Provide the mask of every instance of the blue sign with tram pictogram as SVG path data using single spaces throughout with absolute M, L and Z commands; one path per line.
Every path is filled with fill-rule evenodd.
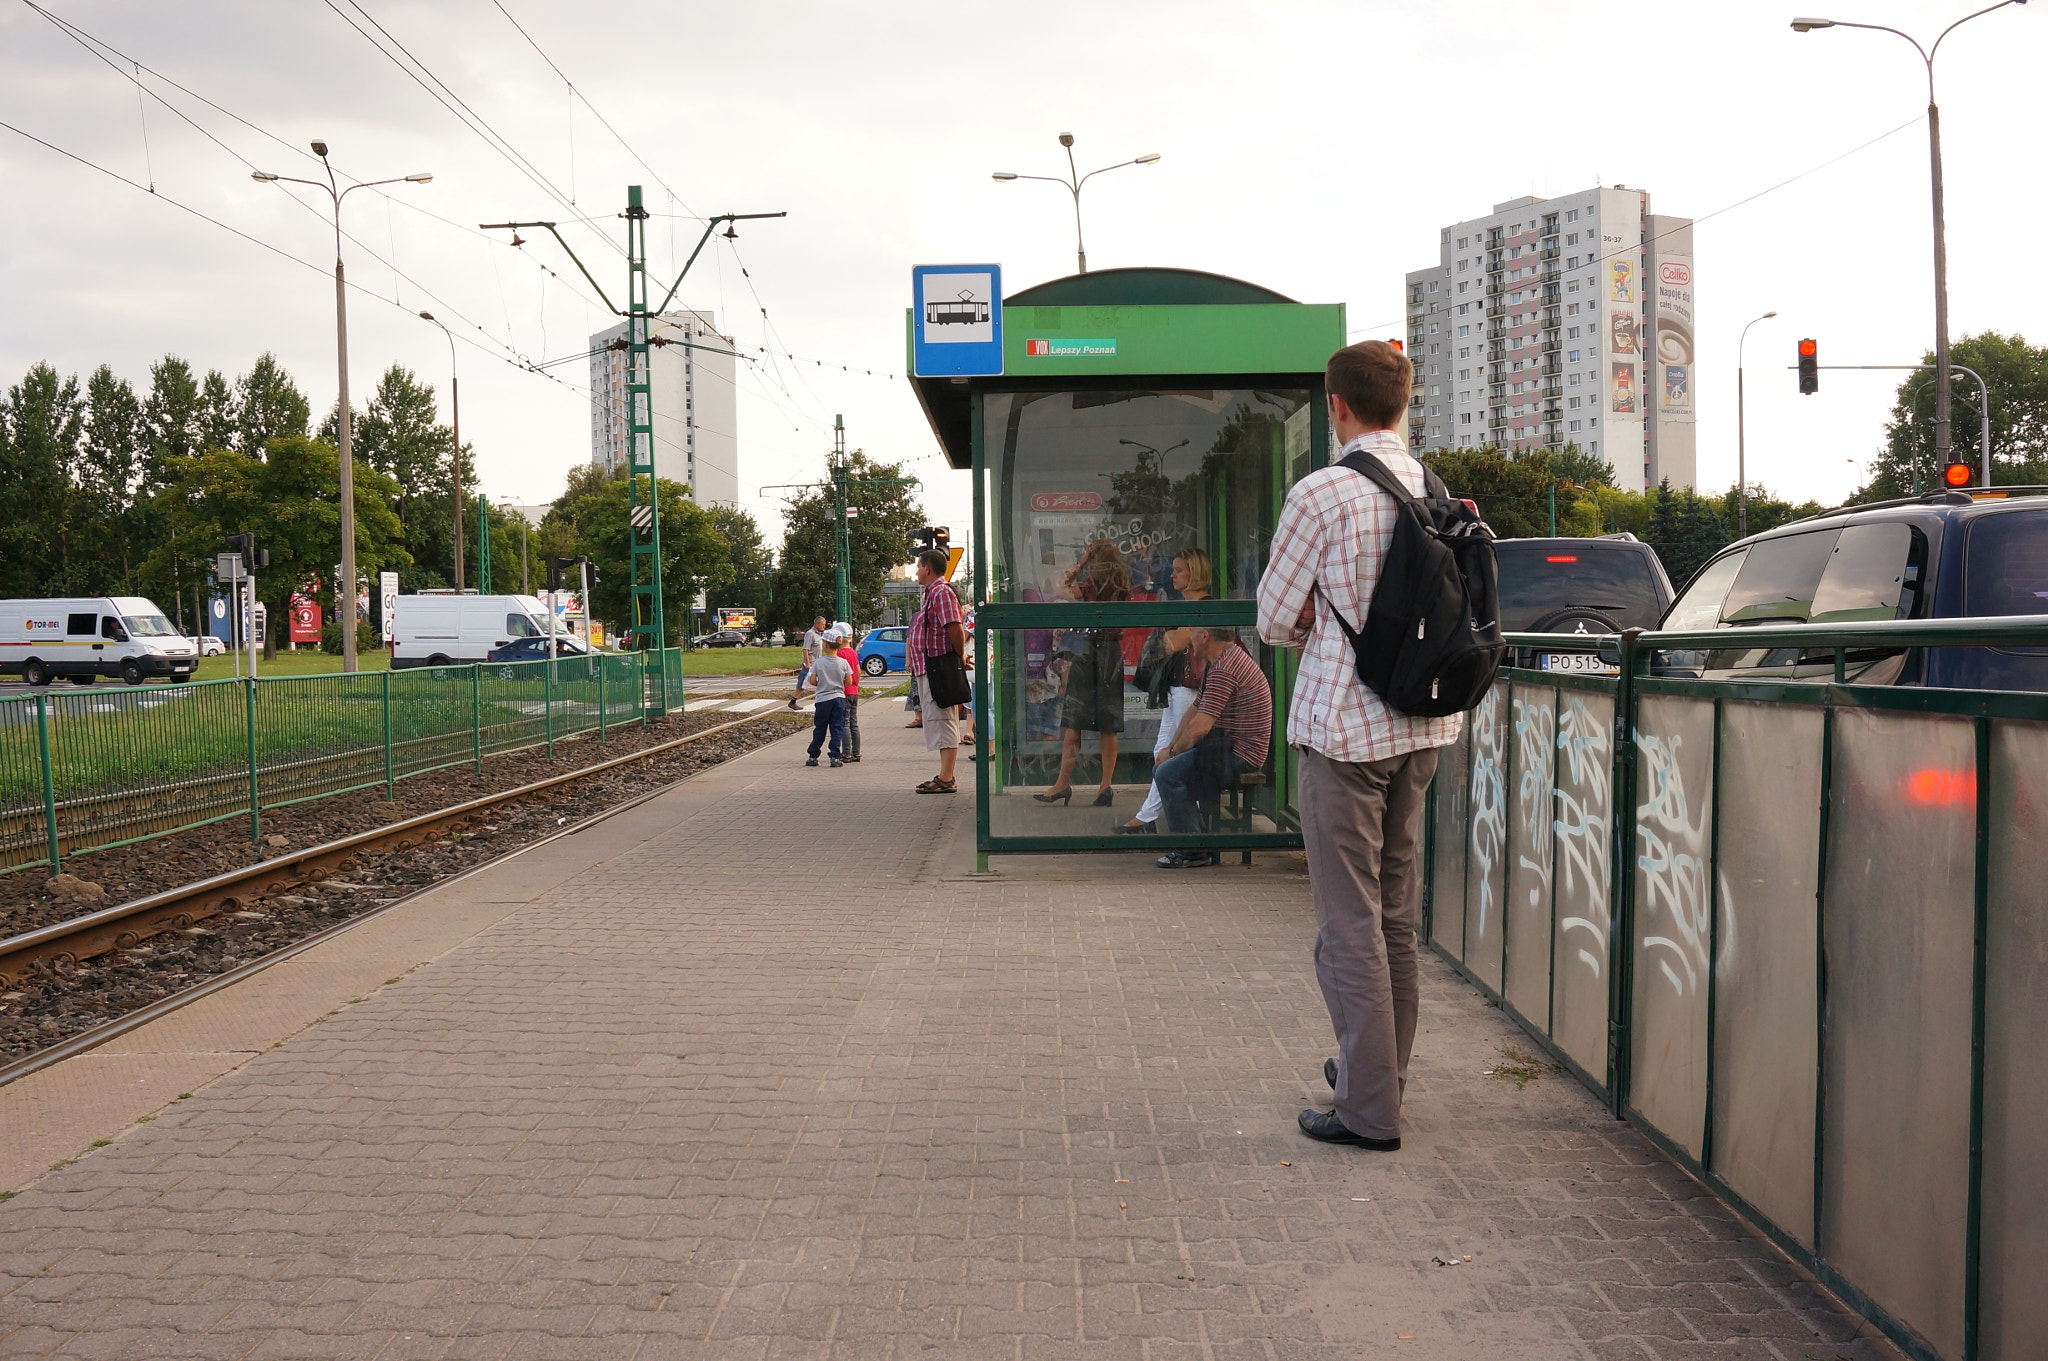
M 918 377 L 994 376 L 1003 373 L 1003 326 L 1000 265 L 922 265 L 913 267 L 913 372 Z

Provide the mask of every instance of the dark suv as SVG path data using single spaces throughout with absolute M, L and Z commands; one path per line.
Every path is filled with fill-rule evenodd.
M 1543 538 L 1500 540 L 1496 545 L 1502 630 L 1568 635 L 1577 645 L 1555 653 L 1517 648 L 1514 664 L 1548 670 L 1614 671 L 1577 641 L 1591 636 L 1616 634 L 1628 628 L 1654 629 L 1673 599 L 1673 590 L 1660 560 L 1650 546 L 1625 533 L 1595 538 Z
M 1723 550 L 1694 576 L 1661 623 L 1663 630 L 1738 629 L 1750 625 L 2048 614 L 2048 498 L 2016 487 L 1992 495 L 1947 491 L 1915 499 L 1841 508 L 1757 535 Z M 1862 684 L 1902 684 L 1997 690 L 2048 690 L 2048 648 L 1942 648 L 1850 651 L 1846 678 Z M 1833 677 L 1833 651 L 1730 647 L 1726 649 L 1661 653 L 1657 674 L 1817 680 Z

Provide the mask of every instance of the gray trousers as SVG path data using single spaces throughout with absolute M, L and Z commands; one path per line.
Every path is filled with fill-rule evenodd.
M 1423 809 L 1439 753 L 1433 747 L 1363 764 L 1337 761 L 1300 747 L 1299 806 L 1319 930 L 1313 958 L 1339 1050 L 1335 1110 L 1347 1130 L 1371 1138 L 1399 1138 L 1402 1095 L 1418 1020 L 1417 929 L 1420 893 L 1420 847 Z

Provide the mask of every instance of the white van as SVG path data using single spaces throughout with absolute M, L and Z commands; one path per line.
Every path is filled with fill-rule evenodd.
M 545 607 L 538 598 L 528 595 L 484 595 L 447 592 L 402 595 L 395 597 L 391 669 L 483 663 L 489 652 L 523 637 L 544 636 L 549 632 Z
M 165 677 L 180 683 L 188 681 L 198 666 L 198 650 L 150 600 L 138 596 L 0 601 L 0 675 L 19 675 L 32 686 L 45 686 L 61 676 L 79 685 L 90 685 L 100 676 L 119 676 L 130 685 L 139 684 L 147 677 Z

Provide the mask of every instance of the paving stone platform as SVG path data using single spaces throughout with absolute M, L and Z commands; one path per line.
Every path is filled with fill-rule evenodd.
M 1142 1361 L 1379 1358 L 1702 1358 L 1867 1361 L 1896 1353 L 1565 1077 L 1515 1085 L 1484 1073 L 1520 1034 L 1441 964 L 1430 960 L 1402 1151 L 1391 1156 L 1315 1145 L 1294 1131 L 1296 1112 L 1319 1098 L 1329 1033 L 1308 957 L 1314 924 L 1299 856 L 1169 874 L 1138 855 L 999 859 L 995 877 L 971 878 L 972 799 L 911 794 L 931 763 L 892 705 L 873 705 L 860 766 L 804 769 L 796 739 L 776 744 L 620 818 L 443 891 L 504 905 L 463 944 L 253 1057 L 0 1206 L 0 1356 L 260 1358 L 1061 1358 Z

